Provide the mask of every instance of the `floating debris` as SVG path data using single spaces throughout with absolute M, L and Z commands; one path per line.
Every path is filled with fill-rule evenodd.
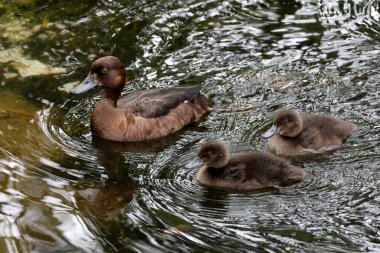
M 37 60 L 34 60 L 22 59 L 22 61 L 16 62 L 12 62 L 10 65 L 17 70 L 22 77 L 32 76 L 39 75 L 44 75 L 61 74 L 66 72 L 66 68 L 54 67 L 50 66 L 43 63 Z
M 19 75 L 17 73 L 9 72 L 5 72 L 7 73 L 3 73 L 4 77 L 7 79 L 11 79 L 16 77 L 17 76 Z
M 68 93 L 69 93 L 71 89 L 75 86 L 81 82 L 79 81 L 72 81 L 74 82 L 70 82 L 63 85 L 58 88 L 58 90 L 67 92 Z
M 22 18 L 15 18 L 11 19 L 6 22 L 0 24 L 0 38 L 4 38 L 8 40 L 13 43 L 17 43 L 25 40 L 30 37 L 36 32 L 39 30 L 39 27 L 31 27 L 30 22 L 29 20 Z
M 23 77 L 33 76 L 40 75 L 45 75 L 60 74 L 67 73 L 65 68 L 50 66 L 52 65 L 45 64 L 37 60 L 29 59 L 24 55 L 21 47 L 15 47 L 1 51 L 0 52 L 0 63 L 10 63 L 10 66 L 17 70 L 19 74 Z M 13 75 L 8 75 L 9 78 Z

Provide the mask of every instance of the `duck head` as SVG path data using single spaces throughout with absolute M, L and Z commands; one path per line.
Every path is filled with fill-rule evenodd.
M 107 97 L 114 98 L 115 96 L 119 96 L 125 84 L 125 67 L 117 57 L 111 56 L 106 56 L 96 60 L 92 65 L 89 73 L 85 80 L 70 90 L 71 93 L 78 94 L 85 92 L 97 86 L 101 86 L 104 91 L 104 95 Z
M 228 162 L 229 158 L 229 150 L 226 144 L 220 141 L 216 140 L 210 140 L 201 145 L 201 146 L 198 152 L 198 156 L 205 166 L 209 167 L 214 168 L 222 168 L 226 166 Z
M 301 116 L 298 111 L 297 111 L 293 109 L 287 109 L 279 112 L 275 115 L 272 127 L 263 134 L 262 137 L 267 138 L 271 137 L 274 135 L 278 135 L 290 137 L 294 137 L 298 135 L 299 135 L 302 130 L 303 125 L 302 124 L 302 120 Z

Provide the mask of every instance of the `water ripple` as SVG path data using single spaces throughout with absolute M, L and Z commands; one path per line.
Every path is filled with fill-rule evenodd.
M 64 31 L 46 44 L 37 37 L 28 45 L 31 50 L 38 42 L 51 49 L 43 53 L 53 61 L 60 62 L 60 56 L 67 67 L 80 73 L 50 79 L 49 87 L 41 78 L 5 80 L 1 75 L 1 84 L 12 92 L 1 93 L 0 128 L 1 141 L 0 156 L 0 251 L 53 251 L 114 252 L 118 251 L 147 252 L 340 252 L 379 251 L 379 160 L 380 156 L 379 99 L 379 5 L 377 1 L 250 1 L 182 0 L 176 1 L 149 1 L 130 3 L 107 1 L 83 3 L 77 8 L 69 8 L 62 3 L 50 3 L 40 11 L 53 6 L 58 10 L 46 14 L 63 19 Z M 341 117 L 357 124 L 358 129 L 338 151 L 302 158 L 293 158 L 291 162 L 306 169 L 310 174 L 304 181 L 291 186 L 250 192 L 240 192 L 203 187 L 196 182 L 197 167 L 192 162 L 201 143 L 210 138 L 222 139 L 231 145 L 233 151 L 253 150 L 268 151 L 261 134 L 272 124 L 271 120 L 276 111 L 285 107 L 296 107 L 303 112 L 325 113 Z M 216 102 L 215 110 L 197 124 L 157 142 L 130 144 L 104 141 L 92 136 L 89 127 L 90 113 L 99 96 L 92 93 L 75 97 L 56 90 L 50 84 L 83 77 L 87 71 L 90 58 L 109 53 L 120 56 L 126 64 L 130 80 L 124 94 L 142 88 L 165 87 L 179 84 L 199 85 L 204 93 Z M 24 104 L 26 99 L 14 94 L 12 90 L 20 90 L 34 104 Z M 86 41 L 76 35 L 86 32 Z

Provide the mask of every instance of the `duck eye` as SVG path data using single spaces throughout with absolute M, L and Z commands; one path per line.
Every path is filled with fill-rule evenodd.
M 108 71 L 108 69 L 106 68 L 102 68 L 101 71 L 102 74 L 106 74 Z
M 282 124 L 283 126 L 287 124 L 288 122 L 289 121 L 285 120 L 281 122 L 281 126 Z

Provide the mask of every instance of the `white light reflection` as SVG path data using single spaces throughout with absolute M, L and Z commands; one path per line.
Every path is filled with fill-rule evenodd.
M 61 225 L 57 226 L 57 229 L 61 231 L 63 236 L 73 245 L 79 248 L 84 250 L 86 252 L 103 252 L 102 248 L 103 248 L 98 239 L 95 235 L 94 231 L 90 231 L 88 228 L 88 224 L 92 222 L 88 220 L 86 221 L 80 216 L 75 214 L 71 214 L 66 212 L 62 212 L 58 211 L 53 214 L 54 217 L 61 222 Z

